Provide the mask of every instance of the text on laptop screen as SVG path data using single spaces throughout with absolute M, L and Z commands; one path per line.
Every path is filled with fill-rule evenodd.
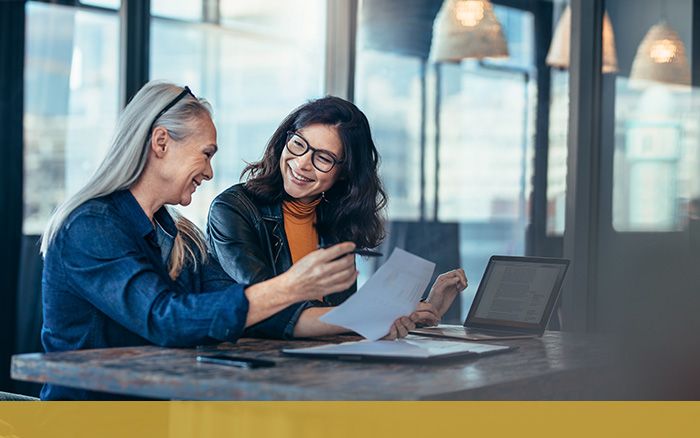
M 562 270 L 562 265 L 555 264 L 496 261 L 489 272 L 488 277 L 483 279 L 486 288 L 476 310 L 474 316 L 478 318 L 511 321 L 536 324 L 540 322 L 551 294 L 554 290 L 555 284 Z

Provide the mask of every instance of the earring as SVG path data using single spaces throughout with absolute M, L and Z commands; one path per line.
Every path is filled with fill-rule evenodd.
M 323 191 L 321 195 L 321 198 L 320 199 L 325 202 L 329 202 L 327 198 L 325 196 L 325 191 Z

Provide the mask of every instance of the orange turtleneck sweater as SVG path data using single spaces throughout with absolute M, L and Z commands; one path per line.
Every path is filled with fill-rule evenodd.
M 289 245 L 293 264 L 300 259 L 311 252 L 317 249 L 319 241 L 317 232 L 314 226 L 316 219 L 316 208 L 321 200 L 317 199 L 312 202 L 307 204 L 297 200 L 283 201 L 282 207 L 285 231 Z

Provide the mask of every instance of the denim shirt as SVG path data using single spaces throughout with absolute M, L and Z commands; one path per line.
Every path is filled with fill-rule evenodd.
M 42 344 L 47 352 L 97 348 L 135 346 L 152 344 L 171 347 L 186 347 L 222 341 L 236 341 L 244 330 L 248 307 L 243 285 L 237 284 L 225 273 L 216 260 L 210 257 L 206 264 L 186 265 L 176 280 L 170 280 L 167 262 L 177 228 L 166 208 L 162 208 L 153 216 L 161 230 L 156 230 L 131 193 L 125 190 L 83 203 L 66 219 L 46 253 L 42 280 L 43 310 Z M 42 399 L 101 398 L 98 393 L 68 389 L 54 385 L 45 385 L 41 395 Z

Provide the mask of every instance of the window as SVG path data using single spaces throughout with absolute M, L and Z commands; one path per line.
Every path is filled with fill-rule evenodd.
M 219 151 L 213 161 L 215 178 L 200 188 L 191 205 L 183 209 L 184 214 L 200 226 L 205 226 L 209 205 L 217 194 L 237 182 L 246 162 L 260 160 L 267 141 L 284 117 L 295 108 L 310 99 L 323 95 L 323 77 L 325 46 L 325 2 L 320 0 L 308 1 L 297 0 L 280 2 L 252 2 L 220 1 L 219 16 L 208 17 L 212 23 L 194 22 L 162 18 L 158 16 L 161 3 L 168 3 L 173 10 L 178 10 L 172 2 L 152 2 L 151 51 L 151 77 L 189 86 L 195 94 L 209 100 L 214 109 L 214 118 L 218 131 Z
M 565 229 L 567 160 L 568 150 L 569 90 L 569 78 L 568 69 L 569 65 L 570 41 L 565 40 L 571 34 L 564 31 L 571 26 L 569 1 L 560 3 L 553 3 L 552 28 L 553 38 L 548 48 L 546 64 L 552 67 L 550 71 L 548 134 L 547 175 L 546 198 L 546 211 L 545 234 L 549 236 L 562 236 Z
M 534 78 L 530 72 L 534 40 L 533 17 L 531 13 L 495 5 L 494 10 L 503 27 L 509 50 L 509 57 L 504 60 L 479 62 L 467 59 L 460 64 L 442 64 L 440 73 L 439 164 L 437 221 L 460 223 L 460 258 L 469 278 L 477 284 L 489 257 L 494 254 L 510 254 L 521 255 L 525 253 L 525 233 L 530 217 L 527 200 L 531 195 L 530 178 L 533 149 L 534 91 Z M 473 288 L 464 299 L 462 314 L 466 313 L 477 289 Z
M 357 51 L 356 102 L 368 116 L 382 160 L 381 173 L 389 198 L 388 218 L 390 223 L 411 221 L 427 223 L 426 229 L 453 230 L 448 243 L 458 240 L 458 260 L 452 261 L 447 269 L 463 266 L 472 284 L 477 285 L 491 254 L 524 254 L 526 230 L 530 223 L 533 169 L 538 105 L 536 52 L 545 53 L 548 47 L 536 47 L 535 10 L 554 15 L 552 2 L 542 2 L 545 7 L 526 10 L 494 5 L 494 12 L 503 29 L 509 52 L 508 59 L 464 60 L 460 63 L 434 63 L 429 52 L 434 37 L 433 25 L 439 5 L 423 2 L 388 1 L 379 3 L 361 2 Z M 546 126 L 568 116 L 568 85 L 565 74 L 557 70 L 551 84 L 554 89 L 548 120 L 538 126 Z M 547 148 L 547 137 L 555 143 L 549 150 L 566 149 L 567 124 L 552 127 L 543 138 L 543 148 Z M 550 182 L 565 178 L 565 156 L 550 162 Z M 462 297 L 461 314 L 466 314 L 476 290 L 474 286 Z M 444 248 L 436 245 L 423 256 L 440 259 Z M 563 206 L 565 186 L 555 188 Z
M 607 144 L 614 143 L 612 219 L 614 229 L 619 232 L 666 232 L 681 231 L 700 216 L 700 111 L 697 88 L 690 86 L 690 67 L 693 62 L 691 49 L 692 25 L 691 2 L 645 2 L 644 13 L 631 23 L 625 19 L 626 10 L 637 6 L 625 1 L 615 0 L 607 3 L 611 19 L 615 28 L 619 51 L 620 69 L 617 77 L 607 79 L 614 84 L 614 91 L 605 103 L 614 107 L 614 136 L 607 140 Z
M 203 17 L 203 4 L 202 0 L 151 0 L 151 14 L 154 16 L 197 22 L 201 21 Z
M 118 111 L 118 88 L 119 14 L 29 1 L 27 5 L 24 127 L 25 131 L 24 234 L 40 234 L 56 206 L 85 182 L 100 160 L 109 143 Z
M 364 50 L 358 53 L 357 66 L 357 90 L 356 103 L 369 119 L 375 144 L 381 156 L 380 173 L 388 195 L 388 215 L 394 220 L 416 220 L 420 218 L 420 174 L 421 160 L 420 153 L 421 131 L 421 76 L 425 74 L 423 60 L 374 50 Z
M 93 6 L 111 9 L 115 10 L 119 10 L 121 5 L 121 0 L 80 0 L 80 3 L 87 6 Z
M 546 235 L 563 235 L 565 228 L 567 159 L 568 152 L 567 145 L 569 106 L 569 76 L 567 71 L 552 69 L 551 74 L 549 131 L 547 188 Z

